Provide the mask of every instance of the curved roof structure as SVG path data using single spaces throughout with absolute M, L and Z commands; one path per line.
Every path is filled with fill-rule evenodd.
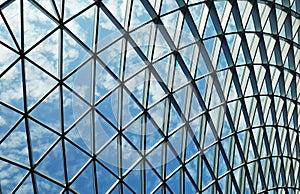
M 300 0 L 205 1 L 191 0 L 85 0 L 0 0 L 0 193 L 244 193 L 295 193 L 300 191 L 299 161 L 300 157 L 299 133 L 300 119 Z

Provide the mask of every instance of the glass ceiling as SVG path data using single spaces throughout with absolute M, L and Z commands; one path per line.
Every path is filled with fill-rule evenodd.
M 250 1 L 144 0 L 0 0 L 0 193 L 81 193 L 293 193 L 300 192 L 299 160 L 300 156 L 299 134 L 300 118 L 300 0 Z

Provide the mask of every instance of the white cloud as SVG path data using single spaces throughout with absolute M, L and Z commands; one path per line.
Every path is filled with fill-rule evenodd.
M 2 126 L 6 125 L 7 122 L 6 121 L 1 115 L 0 118 L 0 126 Z

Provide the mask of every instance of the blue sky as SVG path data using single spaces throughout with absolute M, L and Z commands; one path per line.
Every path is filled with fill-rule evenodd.
M 30 112 L 29 127 L 34 163 L 47 152 L 49 152 L 38 165 L 35 170 L 60 182 L 64 182 L 62 150 L 62 144 L 59 140 L 59 134 L 61 130 L 59 101 L 60 101 L 58 82 L 59 57 L 58 52 L 59 31 L 56 31 L 26 55 L 31 60 L 25 60 L 27 102 Z M 118 82 L 104 70 L 102 66 L 97 63 L 96 92 L 95 100 L 101 99 L 110 91 L 115 91 L 96 107 L 106 116 L 113 126 L 99 116 L 96 119 L 96 139 L 96 149 L 103 147 L 107 141 L 116 135 L 118 123 L 117 115 L 118 88 Z M 29 165 L 25 123 L 22 115 L 1 105 L 1 124 L 1 138 L 19 121 L 19 123 L 9 136 L 2 142 L 0 152 L 6 158 L 17 162 L 24 166 Z M 72 145 L 69 141 L 65 141 L 68 177 L 72 182 L 71 188 L 81 193 L 92 191 L 92 165 L 88 156 Z M 25 21 L 25 49 L 29 49 L 31 46 L 56 27 L 56 24 L 44 15 L 26 0 L 24 5 L 26 14 Z M 23 103 L 21 79 L 22 73 L 21 63 L 19 61 L 1 77 L 1 101 L 6 103 L 18 109 L 20 113 L 24 110 Z M 126 87 L 142 102 L 145 67 L 144 62 L 140 60 L 133 48 L 128 45 L 125 72 Z M 32 193 L 31 177 L 27 175 L 28 171 L 14 165 L 1 161 L 1 170 L 0 177 L 3 192 L 12 190 L 20 181 L 24 181 L 18 192 Z M 116 141 L 115 139 L 107 149 L 99 154 L 98 159 L 116 174 L 114 176 L 101 166 L 97 165 L 98 186 L 101 192 L 106 192 L 117 180 Z M 122 126 L 126 128 L 124 134 L 139 148 L 141 120 L 128 125 L 131 119 L 140 117 L 142 109 L 133 102 L 127 91 L 123 90 L 123 122 Z M 76 67 L 91 56 L 68 34 L 64 32 L 63 37 L 64 54 L 63 59 L 63 76 L 67 76 Z M 88 110 L 88 106 L 66 87 L 62 87 L 63 91 L 64 125 L 64 130 L 68 130 L 72 124 Z M 94 9 L 93 7 L 65 25 L 88 46 L 92 47 Z M 167 95 L 151 73 L 150 77 L 149 112 L 158 126 L 163 128 L 163 121 L 164 103 L 156 102 Z M 85 66 L 65 80 L 65 84 L 79 94 L 88 102 L 90 101 L 90 80 L 88 76 L 91 70 L 89 61 Z M 90 153 L 90 114 L 88 113 L 76 126 L 67 133 L 66 137 Z M 100 10 L 99 41 L 98 49 L 102 48 L 121 36 L 109 19 Z M 113 73 L 118 77 L 121 54 L 122 40 L 108 48 L 99 55 Z M 184 125 L 174 108 L 171 110 L 170 131 L 179 130 L 170 137 L 170 141 L 179 155 L 180 153 L 181 129 Z M 20 25 L 13 25 L 13 23 L 20 24 L 19 3 L 16 1 L 3 11 L 17 39 L 20 40 Z M 179 105 L 183 108 L 186 89 L 177 89 L 188 82 L 177 63 L 173 89 L 177 91 L 174 96 Z M 123 139 L 123 164 L 126 171 L 136 160 L 140 159 L 140 155 Z M 126 1 L 121 2 L 103 1 L 121 24 L 124 23 Z M 140 3 L 133 4 L 132 28 L 150 19 L 146 11 Z M 147 152 L 162 137 L 149 119 L 147 125 Z M 60 191 L 61 187 L 37 175 L 38 188 L 40 192 L 55 193 Z M 136 181 L 140 176 L 139 164 L 136 169 L 128 174 L 124 181 L 138 193 L 140 192 L 140 182 Z M 88 3 L 66 1 L 65 18 L 66 20 L 79 11 L 78 7 L 86 7 Z M 145 172 L 147 179 L 147 194 L 161 182 L 148 165 Z M 163 41 L 162 36 L 158 37 L 154 59 L 158 59 L 169 53 L 170 49 Z M 161 145 L 146 157 L 160 174 Z M 0 51 L 7 52 L 7 57 L 1 59 L 1 71 L 7 69 L 7 65 L 18 57 L 15 53 L 2 46 Z M 167 176 L 179 167 L 179 163 L 169 149 L 167 156 Z M 167 56 L 165 61 L 154 64 L 163 80 L 168 73 L 168 68 L 171 58 Z M 179 190 L 179 181 L 180 173 L 178 170 L 168 182 L 170 188 L 175 192 Z M 6 32 L 1 34 L 1 40 L 16 49 Z M 171 26 L 178 16 L 174 14 L 164 21 L 166 26 Z M 149 25 L 135 32 L 150 37 Z M 196 192 L 186 175 L 186 192 Z M 169 12 L 172 8 L 168 5 L 173 5 L 172 1 L 167 1 L 161 12 Z M 141 41 L 138 35 L 135 39 L 143 48 L 147 49 L 147 39 Z M 191 42 L 190 34 L 186 33 L 179 44 L 184 45 L 184 41 Z M 190 62 L 189 50 L 182 50 L 186 62 Z M 86 169 L 73 182 L 73 177 L 82 168 Z M 140 77 L 130 78 L 135 71 L 141 71 Z M 46 94 L 49 94 L 37 107 L 33 106 Z M 200 114 L 194 100 L 192 110 L 195 106 L 194 115 Z M 48 1 L 40 1 L 41 6 L 50 6 Z M 36 64 L 49 72 L 50 76 L 41 69 L 37 68 Z M 45 124 L 46 126 L 39 125 L 34 119 Z M 190 173 L 195 177 L 194 169 L 190 169 Z M 172 33 L 177 33 L 171 28 L 166 28 Z M 5 28 L 2 22 L 0 26 L 4 32 Z M 49 13 L 55 15 L 54 11 L 50 8 Z M 17 15 L 8 14 L 14 10 Z M 196 153 L 189 153 L 190 157 Z M 207 145 L 213 143 L 212 139 Z M 54 149 L 48 149 L 54 145 Z M 145 54 L 147 50 L 143 50 Z M 202 90 L 206 88 L 198 88 Z
M 180 10 L 161 17 L 163 23 L 189 70 L 197 66 L 195 74 L 197 89 L 204 98 L 205 104 L 209 111 L 212 122 L 201 122 L 206 119 L 197 97 L 196 90 L 191 85 L 179 63 L 174 61 L 174 56 L 160 31 L 157 32 L 157 38 L 150 46 L 155 45 L 153 57 L 150 61 L 153 68 L 157 73 L 150 72 L 146 64 L 130 44 L 125 45 L 125 39 L 110 19 L 100 10 L 99 17 L 97 55 L 107 67 L 97 61 L 95 72 L 95 89 L 91 83 L 93 60 L 88 52 L 67 32 L 63 30 L 63 56 L 59 55 L 60 32 L 55 22 L 45 15 L 28 1 L 24 1 L 25 18 L 24 23 L 25 48 L 28 52 L 24 63 L 26 79 L 26 92 L 29 115 L 27 119 L 29 127 L 27 132 L 23 105 L 22 66 L 17 51 L 21 42 L 20 9 L 20 1 L 15 1 L 2 11 L 17 41 L 14 43 L 1 17 L 0 20 L 0 101 L 0 181 L 3 194 L 11 191 L 22 181 L 22 186 L 18 189 L 18 193 L 33 193 L 33 187 L 29 168 L 30 164 L 27 138 L 31 138 L 33 163 L 38 162 L 35 168 L 38 191 L 42 193 L 59 193 L 63 188 L 59 185 L 65 182 L 64 167 L 62 151 L 65 146 L 68 181 L 72 183 L 69 188 L 80 193 L 93 193 L 93 163 L 89 156 L 92 152 L 90 128 L 95 127 L 95 147 L 98 159 L 106 168 L 96 163 L 97 184 L 100 194 L 109 191 L 118 192 L 118 145 L 117 135 L 121 126 L 123 135 L 127 138 L 122 137 L 122 159 L 124 182 L 137 193 L 141 193 L 141 165 L 135 163 L 142 160 L 136 149 L 147 154 L 146 158 L 153 165 L 145 164 L 146 194 L 154 190 L 160 191 L 161 181 L 157 175 L 161 173 L 162 142 L 163 136 L 159 130 L 165 127 L 164 118 L 168 101 L 166 90 L 172 90 L 173 101 L 170 107 L 170 119 L 168 125 L 168 141 L 166 159 L 166 171 L 167 183 L 172 192 L 178 193 L 180 189 L 180 163 L 175 157 L 181 155 L 182 136 L 188 125 L 197 139 L 201 139 L 205 152 L 199 151 L 189 133 L 186 145 L 186 159 L 194 158 L 186 165 L 192 179 L 196 182 L 198 158 L 193 156 L 204 154 L 210 166 L 214 168 L 216 138 L 209 124 L 215 127 L 220 137 L 225 138 L 222 145 L 226 153 L 233 138 L 229 137 L 232 131 L 224 115 L 226 107 L 216 90 L 216 83 L 224 84 L 231 75 L 224 55 L 217 56 L 214 52 L 220 44 L 219 38 L 208 38 L 217 34 L 209 14 L 209 9 L 204 3 L 188 7 L 196 25 L 200 24 L 199 33 L 204 40 L 203 45 L 210 56 L 210 62 L 204 60 L 201 51 L 196 65 L 193 53 L 195 40 L 190 31 L 188 25 L 184 23 L 181 30 L 176 29 L 175 24 L 182 16 Z M 65 26 L 88 47 L 92 49 L 93 43 L 95 5 L 74 19 L 69 21 L 72 16 L 95 1 L 65 0 Z M 145 56 L 149 58 L 149 43 L 152 33 L 151 28 L 157 27 L 153 22 L 149 22 L 151 18 L 140 1 L 133 1 L 129 36 L 137 43 Z M 231 13 L 228 18 L 222 18 L 222 13 L 230 11 L 230 4 L 219 2 L 215 4 L 223 28 L 228 24 L 224 31 L 232 34 L 226 35 L 228 45 L 238 65 L 245 64 L 245 59 L 239 46 L 241 39 L 233 33 L 237 30 Z M 122 26 L 126 20 L 126 1 L 115 1 L 103 0 L 104 4 Z M 202 186 L 206 192 L 211 192 L 213 179 L 204 163 L 199 167 L 202 174 Z M 247 128 L 243 113 L 235 113 L 231 111 L 236 127 L 239 131 Z M 179 7 L 171 0 L 165 0 L 161 8 L 161 14 L 167 13 Z M 223 94 L 231 101 L 239 97 L 232 84 Z M 57 19 L 56 13 L 48 0 L 36 1 Z M 185 193 L 196 193 L 189 176 L 185 173 Z M 218 177 L 227 172 L 223 156 L 220 156 L 218 172 L 214 175 Z M 237 69 L 240 80 L 246 79 L 249 71 L 244 65 Z M 146 129 L 146 148 L 142 151 L 141 140 L 142 129 Z M 249 22 L 243 24 L 247 31 L 254 31 L 252 16 Z M 88 104 L 93 102 L 100 115 L 96 111 L 94 121 Z M 240 165 L 242 161 L 235 147 L 234 166 Z M 63 86 L 59 87 L 60 56 L 63 64 L 62 70 Z M 64 116 L 63 124 L 60 115 L 60 90 L 61 88 Z M 146 104 L 143 100 L 145 87 L 149 83 L 149 95 Z M 227 104 L 230 110 L 235 110 L 239 105 L 237 100 Z M 126 59 L 124 71 L 124 78 L 120 78 L 121 66 L 124 55 Z M 244 150 L 250 159 L 254 159 L 253 147 Z M 249 32 L 247 36 L 248 44 L 259 37 Z M 212 78 L 211 72 L 212 68 L 218 69 L 218 80 Z M 226 186 L 226 176 L 218 182 L 223 190 Z M 50 32 L 50 36 L 35 47 L 31 47 Z M 238 137 L 242 143 L 248 132 L 241 132 Z M 174 81 L 168 80 L 168 73 L 174 69 Z M 248 3 L 238 3 L 241 10 L 249 8 Z M 256 141 L 261 133 L 258 129 L 253 131 Z M 61 131 L 66 131 L 66 139 L 61 142 Z M 144 114 L 142 105 L 151 116 L 152 120 Z M 178 113 L 178 107 L 186 114 L 185 118 Z M 244 174 L 236 170 L 237 180 Z M 257 104 L 255 99 L 249 98 L 247 102 Z M 258 117 L 253 117 L 253 124 L 258 123 Z M 155 1 L 149 1 L 156 11 Z M 131 191 L 124 185 L 124 193 Z M 244 95 L 253 95 L 248 89 Z M 192 103 L 186 102 L 190 94 Z M 56 185 L 44 177 L 49 176 Z M 118 119 L 120 111 L 122 107 L 122 116 Z M 147 22 L 142 28 L 134 29 Z M 203 137 L 204 123 L 206 132 Z M 251 53 L 251 57 L 255 57 L 256 53 Z M 94 88 L 94 97 L 90 95 Z M 8 45 L 11 49 L 6 48 L 4 44 Z M 127 139 L 136 147 L 131 146 Z M 209 62 L 212 67 L 206 67 Z M 119 104 L 121 98 L 124 104 Z M 13 163 L 5 162 L 10 159 Z M 38 102 L 46 95 L 43 101 Z M 246 183 L 245 189 L 249 191 Z M 60 3 L 56 1 L 58 8 Z M 144 118 L 146 123 L 142 124 Z

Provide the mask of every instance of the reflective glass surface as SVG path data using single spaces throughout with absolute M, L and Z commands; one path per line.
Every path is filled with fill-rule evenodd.
M 199 0 L 0 0 L 0 193 L 267 193 L 300 193 L 300 146 L 299 142 L 300 108 L 300 0 L 204 1 Z

